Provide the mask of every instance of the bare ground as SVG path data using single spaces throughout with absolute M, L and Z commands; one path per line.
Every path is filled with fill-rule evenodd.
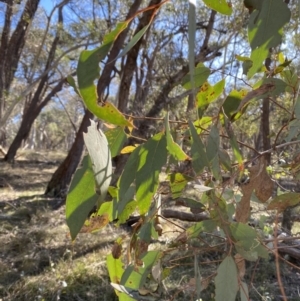
M 105 266 L 105 254 L 110 250 L 112 242 L 121 234 L 122 230 L 116 232 L 112 227 L 107 227 L 105 231 L 95 235 L 90 234 L 80 235 L 72 245 L 65 219 L 65 205 L 61 206 L 62 199 L 48 198 L 43 195 L 46 185 L 55 169 L 65 154 L 55 153 L 48 154 L 44 153 L 26 153 L 26 155 L 19 157 L 13 165 L 0 161 L 0 300 L 86 300 L 117 300 L 114 291 L 110 286 Z
M 0 301 L 19 300 L 33 301 L 38 300 L 71 300 L 86 301 L 100 300 L 111 301 L 118 300 L 109 283 L 106 267 L 105 256 L 111 249 L 113 243 L 119 235 L 129 236 L 124 230 L 114 228 L 110 225 L 104 230 L 95 234 L 89 234 L 79 235 L 75 242 L 71 242 L 65 220 L 65 207 L 60 199 L 44 197 L 43 193 L 52 174 L 65 154 L 57 153 L 37 153 L 25 152 L 12 166 L 0 160 Z M 194 275 L 194 254 L 198 251 L 198 260 L 203 277 L 209 279 L 215 276 L 216 268 L 226 254 L 223 250 L 211 248 L 205 251 L 201 241 L 195 243 L 189 247 L 180 249 L 175 252 L 168 251 L 165 266 L 170 272 L 170 276 L 163 282 L 168 292 L 165 300 L 195 300 L 193 279 Z M 252 300 L 282 300 L 276 276 L 274 259 L 271 255 L 270 260 L 251 263 L 247 267 L 246 283 L 252 283 L 250 294 Z M 294 262 L 294 267 L 282 262 L 281 271 L 283 282 L 289 301 L 300 301 L 300 275 L 299 262 Z M 202 296 L 203 301 L 210 300 L 214 290 L 213 284 L 209 283 Z M 177 236 L 179 232 L 174 231 L 173 224 L 169 224 L 169 229 L 165 227 L 164 231 L 170 233 L 169 238 Z

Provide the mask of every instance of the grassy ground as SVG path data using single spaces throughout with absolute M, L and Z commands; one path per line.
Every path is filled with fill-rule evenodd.
M 47 154 L 26 152 L 12 165 L 6 163 L 0 160 L 0 301 L 21 300 L 31 301 L 40 300 L 66 300 L 91 301 L 96 300 L 111 301 L 118 300 L 110 284 L 106 269 L 105 256 L 111 249 L 113 243 L 118 236 L 123 235 L 129 237 L 129 233 L 109 225 L 102 231 L 95 234 L 80 234 L 72 245 L 65 220 L 65 206 L 60 206 L 62 199 L 48 198 L 43 195 L 46 185 L 57 166 L 66 154 L 56 153 Z M 208 279 L 215 277 L 216 269 L 226 253 L 223 245 L 215 238 L 210 238 L 211 245 L 222 245 L 218 248 L 204 247 L 203 241 L 208 237 L 203 237 L 198 241 L 192 242 L 191 246 L 184 246 L 177 250 L 168 249 L 163 265 L 170 273 L 169 277 L 164 280 L 165 300 L 195 300 L 194 265 L 194 255 L 196 253 L 202 277 Z M 270 257 L 271 259 L 248 264 L 246 279 L 247 283 L 252 282 L 251 295 L 251 300 L 281 300 L 276 274 L 274 258 Z M 281 270 L 289 301 L 294 300 L 300 300 L 300 270 L 283 263 Z M 166 240 L 154 246 L 166 250 L 168 241 L 172 237 L 176 237 L 179 232 L 174 231 L 174 225 L 166 223 L 163 231 L 168 233 Z M 211 300 L 214 289 L 213 282 L 202 283 L 207 286 L 202 295 L 203 301 Z M 187 227 L 182 222 L 180 226 Z
M 0 164 L 0 300 L 108 300 L 117 300 L 114 292 L 110 286 L 105 266 L 105 255 L 111 248 L 111 244 L 122 231 L 116 232 L 112 227 L 107 227 L 105 233 L 80 235 L 72 245 L 65 220 L 65 207 L 61 206 L 56 210 L 61 200 L 48 198 L 43 195 L 46 185 L 59 162 L 65 154 L 55 153 L 50 156 L 42 153 L 36 154 L 26 153 L 26 156 L 20 156 L 13 166 L 2 162 Z

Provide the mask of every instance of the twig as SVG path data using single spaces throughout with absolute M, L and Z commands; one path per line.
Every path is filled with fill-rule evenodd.
M 280 273 L 280 268 L 278 252 L 278 242 L 277 238 L 278 222 L 278 212 L 277 210 L 276 216 L 274 232 L 274 235 L 276 239 L 274 241 L 274 247 L 275 261 L 276 269 L 277 279 L 282 296 L 283 300 L 286 301 L 287 301 L 287 299 L 283 285 Z

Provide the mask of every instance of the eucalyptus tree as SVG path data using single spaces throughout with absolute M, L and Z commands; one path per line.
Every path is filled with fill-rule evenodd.
M 18 149 L 28 137 L 32 126 L 35 120 L 44 107 L 48 104 L 51 99 L 55 98 L 57 93 L 64 89 L 68 75 L 75 74 L 75 67 L 72 57 L 80 48 L 88 47 L 89 45 L 98 43 L 101 38 L 101 31 L 96 36 L 95 31 L 90 30 L 90 24 L 86 23 L 80 24 L 80 18 L 85 19 L 85 11 L 78 8 L 74 9 L 73 5 L 69 7 L 68 5 L 70 1 L 64 0 L 53 8 L 49 16 L 40 14 L 40 18 L 36 18 L 33 23 L 33 28 L 27 41 L 27 51 L 22 59 L 18 70 L 20 74 L 23 74 L 25 81 L 25 90 L 27 90 L 22 117 L 19 129 L 12 142 L 4 159 L 11 162 L 14 158 Z M 31 51 L 34 44 L 37 45 L 35 51 Z M 46 26 L 42 29 L 43 19 Z M 29 89 L 35 85 L 36 89 Z M 32 41 L 31 36 L 36 41 Z M 63 20 L 67 17 L 67 21 Z M 81 12 L 84 14 L 82 17 Z
M 105 61 L 100 63 L 103 69 L 98 83 L 97 90 L 99 101 L 105 103 L 107 97 L 115 97 L 114 103 L 120 111 L 135 115 L 145 115 L 146 119 L 137 124 L 137 136 L 146 137 L 150 135 L 150 129 L 153 124 L 149 119 L 159 116 L 163 109 L 171 106 L 175 107 L 192 92 L 183 90 L 180 85 L 189 72 L 188 53 L 187 47 L 188 41 L 188 5 L 181 2 L 166 5 L 157 13 L 149 9 L 163 2 L 152 0 L 142 11 L 140 18 L 132 21 L 131 28 L 121 33 L 115 42 L 109 57 Z M 199 15 L 197 21 L 197 31 L 196 35 L 197 41 L 195 64 L 208 62 L 212 63 L 222 55 L 222 51 L 230 42 L 232 36 L 237 32 L 231 21 L 227 21 L 228 31 L 224 26 L 214 12 L 202 5 L 198 9 Z M 78 162 L 82 149 L 82 133 L 87 128 L 91 115 L 88 111 L 84 117 L 80 129 L 77 134 L 77 138 L 66 159 L 54 174 L 47 188 L 46 193 L 58 194 L 60 190 L 65 191 L 75 167 L 69 162 Z M 147 30 L 146 34 L 135 41 L 133 47 L 119 56 L 125 42 L 129 43 L 131 37 Z M 124 21 L 135 14 L 129 12 Z M 216 68 L 220 68 L 220 63 L 216 63 Z M 103 10 L 109 12 L 109 7 Z M 237 17 L 233 15 L 232 20 Z M 107 16 L 110 21 L 112 18 Z M 122 43 L 118 42 L 122 39 Z
M 19 9 L 20 3 L 19 1 L 9 0 L 4 2 L 6 3 L 4 22 L 1 35 L 0 54 L 1 59 L 0 62 L 0 120 L 5 117 L 5 113 L 7 109 L 6 102 L 7 95 L 11 92 L 10 90 L 18 65 L 26 40 L 26 38 L 30 29 L 30 26 L 38 8 L 39 0 L 27 0 L 18 19 L 15 29 L 12 22 L 14 18 L 14 10 Z M 5 130 L 2 129 L 3 124 L 1 124 L 0 131 L 0 142 L 1 144 L 5 143 Z
M 214 287 L 213 299 L 217 301 L 226 300 L 231 301 L 261 298 L 260 286 L 251 292 L 247 281 L 247 261 L 257 262 L 269 259 L 269 254 L 275 254 L 277 284 L 276 291 L 269 292 L 273 300 L 287 300 L 285 289 L 289 289 L 281 276 L 280 261 L 285 261 L 278 252 L 279 244 L 290 255 L 299 258 L 299 252 L 285 246 L 278 239 L 278 217 L 275 222 L 274 239 L 265 241 L 266 227 L 265 219 L 258 221 L 258 229 L 249 225 L 250 217 L 257 218 L 251 211 L 250 202 L 254 201 L 266 211 L 276 210 L 278 215 L 288 207 L 300 204 L 300 193 L 290 192 L 273 197 L 274 183 L 267 167 L 269 154 L 273 154 L 287 146 L 298 145 L 299 121 L 299 80 L 296 70 L 283 52 L 278 50 L 282 42 L 284 29 L 291 19 L 291 6 L 281 0 L 245 1 L 245 8 L 234 2 L 203 0 L 208 9 L 208 23 L 199 23 L 194 2 L 189 3 L 189 30 L 181 36 L 188 36 L 188 50 L 172 43 L 172 39 L 155 53 L 155 45 L 149 37 L 158 17 L 157 12 L 163 10 L 162 2 L 147 7 L 152 11 L 145 26 L 135 31 L 127 47 L 119 56 L 125 56 L 121 70 L 120 87 L 116 98 L 123 101 L 118 110 L 111 102 L 102 97 L 103 91 L 99 89 L 103 74 L 99 75 L 98 64 L 109 52 L 129 22 L 122 23 L 106 36 L 101 46 L 96 49 L 82 52 L 79 58 L 77 71 L 78 83 L 73 82 L 73 86 L 81 96 L 88 110 L 108 125 L 109 129 L 103 132 L 93 120 L 84 135 L 84 141 L 88 151 L 71 184 L 67 198 L 66 211 L 67 222 L 73 240 L 81 233 L 100 231 L 109 223 L 123 224 L 132 214 L 139 212 L 129 244 L 120 237 L 116 240 L 106 261 L 112 286 L 120 300 L 138 300 L 170 298 L 170 291 L 166 285 L 165 277 L 176 274 L 174 261 L 170 262 L 170 254 L 178 257 L 178 267 L 182 260 L 188 260 L 193 272 L 183 269 L 188 282 L 173 293 L 172 299 L 178 298 L 179 290 L 186 293 L 184 299 L 212 298 L 212 291 L 204 292 L 211 282 Z M 295 128 L 289 131 L 284 143 L 278 143 L 285 126 L 274 127 L 275 137 L 270 148 L 261 151 L 237 139 L 238 122 L 244 118 L 248 119 L 255 114 L 259 116 L 267 98 L 289 115 L 288 125 Z M 158 74 L 157 69 L 162 70 L 157 94 L 151 102 L 138 106 L 138 110 L 143 110 L 143 116 L 129 115 L 119 110 L 130 112 L 130 92 L 140 89 L 131 82 L 135 76 L 136 82 L 143 85 L 148 96 L 155 86 L 147 85 Z M 194 109 L 187 117 L 180 116 L 180 120 L 170 120 L 170 99 L 176 99 L 175 87 L 180 99 L 186 89 L 193 95 Z M 161 217 L 178 230 L 178 234 L 166 248 L 152 244 L 162 236 L 168 235 L 161 223 Z M 217 250 L 218 260 L 214 259 L 209 274 L 200 275 L 207 260 L 201 256 L 206 250 Z M 114 175 L 111 157 L 117 156 L 128 159 L 115 181 L 110 182 Z M 287 169 L 295 180 L 299 179 L 300 156 L 298 151 Z M 173 65 L 164 64 L 167 52 L 174 58 L 183 52 L 179 70 Z M 164 199 L 163 188 L 160 178 L 162 170 L 168 173 L 166 180 L 169 190 L 169 199 Z M 195 222 L 187 228 L 167 219 L 171 217 Z M 191 186 L 201 195 L 192 199 L 184 195 L 186 187 Z M 257 153 L 254 159 L 246 159 L 241 150 L 241 145 Z M 189 172 L 171 169 L 175 162 L 180 165 L 189 162 Z M 163 205 L 171 200 L 186 208 L 164 209 Z M 289 111 L 277 101 L 288 95 L 290 102 Z M 203 29 L 203 36 L 198 45 L 196 30 L 198 23 Z M 238 187 L 232 184 L 246 175 L 250 178 Z M 140 68 L 148 64 L 154 71 L 151 75 Z M 156 123 L 152 133 L 148 136 L 149 120 Z M 230 152 L 221 146 L 222 139 L 226 139 L 230 147 Z M 180 146 L 172 132 L 179 132 L 182 142 Z M 212 33 L 219 24 L 219 35 L 214 41 Z M 235 22 L 235 15 L 243 16 L 240 22 Z M 139 22 L 145 20 L 146 15 L 144 10 Z M 148 52 L 156 54 L 153 62 Z M 158 117 L 162 110 L 166 111 L 163 118 Z M 91 216 L 91 210 L 96 206 L 97 210 Z M 129 146 L 125 144 L 128 140 L 133 143 Z M 98 95 L 95 84 L 98 80 Z M 224 24 L 230 25 L 225 30 Z M 138 104 L 139 98 L 133 100 Z

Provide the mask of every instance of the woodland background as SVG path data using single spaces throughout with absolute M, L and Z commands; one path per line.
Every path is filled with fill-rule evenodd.
M 189 46 L 190 7 L 187 1 L 162 2 L 157 0 L 145 1 L 140 0 L 126 1 L 67 0 L 47 3 L 36 0 L 1 0 L 0 5 L 0 149 L 2 157 L 0 167 L 1 241 L 5 241 L 1 251 L 0 299 L 6 300 L 117 300 L 107 275 L 104 258 L 117 236 L 128 236 L 128 229 L 107 227 L 103 235 L 79 235 L 73 245 L 66 233 L 64 205 L 71 180 L 85 152 L 83 137 L 93 116 L 70 83 L 70 75 L 76 80 L 77 64 L 81 52 L 99 47 L 108 33 L 112 32 L 119 22 L 132 18 L 129 26 L 118 35 L 108 55 L 100 61 L 101 74 L 96 90 L 101 101 L 113 103 L 136 127 L 130 135 L 128 146 L 143 143 L 165 128 L 165 116 L 167 111 L 175 141 L 183 140 L 180 134 L 186 131 L 188 120 L 197 119 L 195 111 L 195 92 L 186 88 L 189 84 L 190 57 Z M 268 77 L 277 78 L 287 69 L 292 75 L 294 91 L 254 100 L 248 104 L 247 112 L 232 122 L 232 130 L 245 163 L 251 161 L 264 150 L 267 169 L 275 183 L 274 196 L 278 187 L 285 191 L 298 191 L 298 145 L 300 125 L 300 101 L 298 97 L 299 51 L 299 3 L 295 0 L 285 2 L 291 13 L 290 20 L 286 22 L 280 43 L 271 49 L 262 69 L 247 80 L 245 75 L 249 71 L 251 50 L 248 33 L 249 16 L 259 5 L 257 1 L 232 0 L 229 4 L 233 7 L 230 15 L 220 14 L 200 1 L 195 8 L 195 64 L 208 71 L 210 86 L 223 82 L 218 98 L 202 108 L 207 119 L 202 119 L 201 127 L 214 121 L 228 95 L 242 99 L 265 72 Z M 295 255 L 283 250 L 282 272 L 286 276 L 281 284 L 277 277 L 274 260 L 257 262 L 249 267 L 248 279 L 253 285 L 251 298 L 244 300 L 285 300 L 280 289 L 284 287 L 287 291 L 288 300 L 299 300 L 299 252 Z M 184 300 L 194 298 L 195 278 L 184 278 L 184 268 L 177 271 L 174 267 L 188 266 L 193 271 L 193 262 L 177 253 L 170 255 L 169 261 L 175 260 L 168 286 L 168 300 Z M 295 241 L 299 232 L 297 208 L 288 208 L 283 215 L 286 221 L 282 231 Z M 209 263 L 209 268 L 203 270 L 209 281 L 224 254 L 216 249 L 207 248 L 199 261 Z M 127 155 L 118 155 L 113 158 L 116 181 L 124 169 Z M 220 145 L 232 158 L 234 150 L 225 132 L 220 129 Z M 146 32 L 123 56 L 118 56 L 124 47 L 149 24 Z M 208 281 L 200 283 L 207 289 L 203 300 L 214 300 L 214 285 Z M 191 177 L 189 161 L 179 165 L 180 172 Z M 247 181 L 247 173 L 234 177 L 228 176 L 238 186 L 240 182 Z M 260 205 L 253 205 L 258 218 L 264 214 L 265 208 Z M 171 232 L 169 239 L 179 235 L 168 223 L 164 232 Z M 272 232 L 274 220 L 267 222 L 264 230 L 266 235 Z M 181 227 L 188 228 L 188 220 L 182 220 Z M 141 10 L 153 7 L 158 8 L 155 15 L 152 10 Z M 111 129 L 110 124 L 104 123 L 105 129 Z M 232 167 L 239 165 L 232 159 Z

